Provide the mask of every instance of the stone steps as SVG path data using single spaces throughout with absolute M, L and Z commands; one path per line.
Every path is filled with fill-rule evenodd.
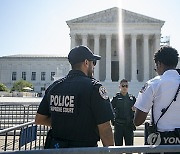
M 110 99 L 114 96 L 115 96 L 118 91 L 119 93 L 119 82 L 101 82 L 103 86 L 107 89 L 109 97 L 110 97 Z M 128 88 L 129 93 L 135 96 L 136 98 L 138 94 L 142 87 L 143 87 L 144 83 L 145 82 L 129 82 L 129 90 Z

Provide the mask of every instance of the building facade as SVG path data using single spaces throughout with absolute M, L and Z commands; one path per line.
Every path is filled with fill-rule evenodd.
M 5 84 L 8 88 L 12 88 L 14 82 L 18 81 L 22 79 L 31 82 L 33 85 L 35 93 L 36 92 L 40 92 L 45 90 L 54 80 L 54 76 L 64 77 L 69 71 L 70 67 L 67 57 L 63 57 L 52 55 L 54 56 L 40 55 L 15 55 L 11 56 L 8 56 L 0 57 L 0 82 Z
M 132 82 L 141 82 L 146 81 L 155 76 L 153 58 L 154 53 L 160 46 L 161 29 L 165 21 L 163 21 L 156 19 L 132 12 L 125 10 L 120 10 L 116 7 L 110 9 L 67 21 L 67 23 L 70 29 L 71 44 L 71 48 L 78 45 L 87 45 L 95 54 L 99 54 L 102 58 L 95 68 L 95 77 L 101 81 L 109 82 L 110 81 L 118 81 L 125 78 Z
M 102 57 L 95 67 L 95 78 L 101 81 L 108 91 L 110 98 L 118 91 L 118 81 L 125 78 L 129 81 L 130 86 L 129 90 L 131 94 L 137 95 L 140 89 L 145 82 L 156 75 L 154 68 L 153 56 L 155 51 L 160 48 L 161 29 L 164 24 L 164 21 L 156 19 L 146 16 L 125 10 L 121 10 L 116 7 L 85 16 L 70 20 L 66 22 L 70 29 L 71 48 L 72 48 L 78 45 L 86 45 L 96 54 L 100 55 Z M 40 92 L 49 86 L 53 81 L 52 75 L 55 80 L 66 75 L 70 69 L 70 65 L 66 57 L 54 56 L 47 56 L 41 55 L 39 56 L 18 55 L 14 56 L 10 56 L 0 57 L 0 82 L 4 83 L 9 89 L 16 80 L 24 79 L 33 83 L 35 91 Z

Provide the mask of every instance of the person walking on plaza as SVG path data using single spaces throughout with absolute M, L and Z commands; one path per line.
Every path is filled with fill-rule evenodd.
M 180 108 L 180 94 L 178 94 L 180 86 L 180 76 L 176 69 L 178 62 L 178 58 L 179 54 L 178 54 L 177 50 L 169 46 L 163 46 L 155 53 L 154 57 L 154 61 L 156 66 L 156 70 L 159 76 L 156 77 L 146 82 L 145 86 L 141 90 L 138 95 L 137 101 L 136 101 L 135 105 L 136 110 L 135 114 L 134 123 L 137 126 L 141 125 L 145 120 L 151 108 L 152 112 L 151 120 L 157 128 L 158 133 L 160 133 L 160 137 L 161 141 L 160 144 L 178 144 L 175 142 L 170 141 L 167 139 L 172 137 L 177 140 L 180 140 L 180 118 L 179 114 Z
M 113 110 L 114 108 L 115 118 L 113 122 L 112 122 L 114 125 L 114 133 L 115 145 L 118 146 L 122 146 L 123 144 L 123 138 L 125 141 L 125 145 L 133 145 L 133 140 L 134 136 L 133 131 L 135 128 L 133 124 L 134 112 L 133 106 L 136 100 L 136 98 L 132 95 L 128 93 L 128 81 L 125 79 L 124 79 L 120 81 L 119 89 L 120 87 L 120 92 L 117 93 L 116 96 L 114 96 L 111 102 L 112 104 Z
M 101 139 L 103 146 L 113 146 L 114 144 L 112 129 L 110 124 L 110 120 L 114 118 L 109 98 L 107 94 L 107 90 L 101 84 L 101 83 L 93 78 L 94 69 L 97 60 L 100 60 L 100 56 L 94 55 L 88 47 L 84 46 L 77 46 L 71 50 L 68 56 L 68 59 L 72 67 L 72 69 L 66 77 L 59 80 L 55 82 L 47 89 L 44 97 L 39 106 L 35 120 L 36 124 L 46 125 L 52 127 L 52 136 L 54 141 L 50 148 L 61 148 L 84 147 L 97 147 L 97 142 Z

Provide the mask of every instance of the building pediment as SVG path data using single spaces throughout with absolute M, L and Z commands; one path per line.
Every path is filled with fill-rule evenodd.
M 95 13 L 81 17 L 71 20 L 67 21 L 67 24 L 75 24 L 82 23 L 80 24 L 93 23 L 91 24 L 96 23 L 117 23 L 119 20 L 119 8 L 115 7 L 106 10 Z M 164 21 L 153 18 L 143 15 L 126 10 L 122 9 L 123 24 L 124 23 L 157 23 L 161 23 L 163 26 L 164 22 Z

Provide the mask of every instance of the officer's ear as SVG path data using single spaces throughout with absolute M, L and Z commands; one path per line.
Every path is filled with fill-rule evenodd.
M 84 64 L 87 66 L 89 66 L 89 61 L 86 59 L 85 58 Z
M 88 65 L 88 60 L 86 58 L 81 64 L 81 68 L 83 69 L 87 69 Z
M 88 64 L 88 60 L 86 58 L 85 61 L 84 61 L 87 66 Z

